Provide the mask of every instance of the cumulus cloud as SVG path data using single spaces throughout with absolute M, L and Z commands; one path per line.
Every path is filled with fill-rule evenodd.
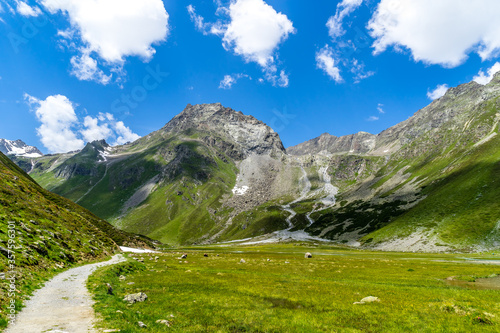
M 483 60 L 492 58 L 500 53 L 500 21 L 497 16 L 500 11 L 500 0 L 478 0 L 474 1 L 464 0 L 408 0 L 404 1 L 396 0 L 382 0 L 368 25 L 371 36 L 376 39 L 373 45 L 375 55 L 384 52 L 389 46 L 394 46 L 396 50 L 406 49 L 410 50 L 414 60 L 430 64 L 437 64 L 447 67 L 455 67 L 463 63 L 471 52 L 478 53 Z
M 430 91 L 427 92 L 427 96 L 430 100 L 434 100 L 439 98 L 445 95 L 446 92 L 448 91 L 449 87 L 447 84 L 441 84 L 443 85 L 438 85 L 434 90 Z
M 111 81 L 112 75 L 105 75 L 103 71 L 98 68 L 97 61 L 90 56 L 88 52 L 86 52 L 79 56 L 75 56 L 71 58 L 72 71 L 71 73 L 80 80 L 85 81 L 94 81 L 106 85 Z
M 344 0 L 338 4 L 336 12 L 334 16 L 331 16 L 327 22 L 327 26 L 329 31 L 329 34 L 331 38 L 335 39 L 345 34 L 345 31 L 343 27 L 343 22 L 344 18 L 350 14 L 361 5 L 363 0 Z
M 116 138 L 115 145 L 121 145 L 126 143 L 135 141 L 140 138 L 140 136 L 132 132 L 130 128 L 124 125 L 125 124 L 121 121 L 117 121 L 119 122 L 114 123 L 114 129 L 118 137 Z
M 83 125 L 86 128 L 80 131 L 80 132 L 86 142 L 92 142 L 98 140 L 107 140 L 113 133 L 109 127 L 109 123 L 101 123 L 105 119 L 101 116 L 94 118 L 90 116 L 85 116 Z
M 231 0 L 229 7 L 223 7 L 219 1 L 217 15 L 228 16 L 213 23 L 206 23 L 203 17 L 195 13 L 195 9 L 191 4 L 187 7 L 189 14 L 197 29 L 206 34 L 212 34 L 220 36 L 225 49 L 243 57 L 244 61 L 257 63 L 262 69 L 267 80 L 277 86 L 288 87 L 288 75 L 283 71 L 279 71 L 276 66 L 276 54 L 280 44 L 287 40 L 290 34 L 294 34 L 296 31 L 292 23 L 285 14 L 279 13 L 271 6 L 262 0 Z
M 26 2 L 18 0 L 19 1 L 16 1 L 17 6 L 16 8 L 18 13 L 23 16 L 28 17 L 35 17 L 39 16 L 42 12 L 41 12 L 40 8 L 36 7 L 37 6 L 33 7 L 29 6 Z
M 133 142 L 141 137 L 135 133 L 121 121 L 117 121 L 111 113 L 99 113 L 97 117 L 85 116 L 83 126 L 86 128 L 79 131 L 87 143 L 97 140 L 105 140 L 113 146 L 124 144 L 128 142 Z
M 334 57 L 333 49 L 327 45 L 316 53 L 316 63 L 318 68 L 322 70 L 332 79 L 336 82 L 339 83 L 343 82 L 343 78 L 340 74 L 340 69 L 336 65 L 336 61 Z
M 122 66 L 127 56 L 139 56 L 145 61 L 149 61 L 156 52 L 152 45 L 165 41 L 169 31 L 168 21 L 169 17 L 161 0 L 90 0 L 86 1 L 76 0 L 40 0 L 41 4 L 52 13 L 62 12 L 68 17 L 74 33 L 58 34 L 62 37 L 79 38 L 78 43 L 83 44 L 79 48 L 81 55 L 73 59 L 80 64 L 89 64 L 88 55 L 94 53 L 105 62 L 114 66 Z M 88 76 L 88 66 L 74 66 L 73 73 L 79 78 L 84 78 Z M 103 77 L 97 69 L 94 73 L 96 77 L 94 81 L 103 83 Z M 82 74 L 77 70 L 83 69 Z
M 49 96 L 44 101 L 25 93 L 24 97 L 26 101 L 32 108 L 41 124 L 37 131 L 43 145 L 52 153 L 62 153 L 82 149 L 86 142 L 90 142 L 103 139 L 107 141 L 112 145 L 119 145 L 134 141 L 141 137 L 135 133 L 121 121 L 117 121 L 111 113 L 99 113 L 97 117 L 85 116 L 82 123 L 75 112 L 75 106 L 66 96 L 60 95 Z
M 496 73 L 500 71 L 500 62 L 496 62 L 492 67 L 487 70 L 487 73 L 482 72 L 484 71 L 479 71 L 478 75 L 474 76 L 473 80 L 478 83 L 484 85 L 488 84 L 493 78 Z
M 84 145 L 84 141 L 78 138 L 73 128 L 78 124 L 78 119 L 75 112 L 74 107 L 67 97 L 60 95 L 49 96 L 44 100 L 40 100 L 25 93 L 25 100 L 34 108 L 37 119 L 41 122 L 41 126 L 37 129 L 37 133 L 40 138 L 43 145 L 52 153 L 61 153 L 81 149 Z
M 295 33 L 295 29 L 292 22 L 284 14 L 276 12 L 276 10 L 262 0 L 238 0 L 232 2 L 229 8 L 229 13 L 231 20 L 225 32 L 223 39 L 223 44 L 226 49 L 232 49 L 235 53 L 244 57 L 246 61 L 251 61 L 256 62 L 263 67 L 267 67 L 274 62 L 274 53 L 280 43 L 287 39 L 289 35 Z

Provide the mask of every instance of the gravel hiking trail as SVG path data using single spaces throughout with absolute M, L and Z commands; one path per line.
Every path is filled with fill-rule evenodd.
M 15 324 L 6 328 L 5 333 L 32 333 L 47 332 L 70 333 L 80 333 L 96 332 L 93 328 L 93 324 L 95 320 L 95 315 L 92 306 L 94 302 L 86 287 L 86 283 L 88 278 L 97 268 L 114 264 L 124 261 L 125 259 L 121 254 L 117 254 L 108 261 L 73 268 L 61 273 L 45 283 L 44 287 L 34 292 L 34 295 L 26 302 L 25 307 L 17 316 Z

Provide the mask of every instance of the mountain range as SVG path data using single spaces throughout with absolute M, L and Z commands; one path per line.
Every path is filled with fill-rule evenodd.
M 342 137 L 326 134 L 285 150 L 277 133 L 259 120 L 218 104 L 189 105 L 161 129 L 126 145 L 111 147 L 104 141 L 91 142 L 81 151 L 33 158 L 15 157 L 16 163 L 45 188 L 72 200 L 120 229 L 145 235 L 168 244 L 196 244 L 238 240 L 257 237 L 255 241 L 298 239 L 316 241 L 325 240 L 372 249 L 416 251 L 480 251 L 499 247 L 500 230 L 500 153 L 499 149 L 500 93 L 500 73 L 488 85 L 473 82 L 449 89 L 447 93 L 403 122 L 375 135 L 364 132 Z

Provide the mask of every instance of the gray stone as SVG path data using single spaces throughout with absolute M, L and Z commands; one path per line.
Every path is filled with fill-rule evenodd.
M 144 293 L 140 292 L 140 293 L 126 295 L 123 300 L 128 302 L 131 304 L 133 304 L 137 302 L 144 302 L 149 297 Z
M 169 327 L 171 326 L 171 322 L 167 320 L 163 319 L 159 319 L 161 320 L 157 320 L 156 323 L 161 324 L 163 324 L 167 326 L 168 327 Z
M 380 299 L 377 297 L 371 296 L 369 296 L 362 299 L 362 300 L 358 302 L 355 302 L 352 304 L 356 305 L 360 305 L 370 303 L 380 302 Z

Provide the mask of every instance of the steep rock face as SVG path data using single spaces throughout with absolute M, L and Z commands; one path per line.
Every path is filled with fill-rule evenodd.
M 0 152 L 6 155 L 11 155 L 21 157 L 34 158 L 44 156 L 37 148 L 33 146 L 29 146 L 21 140 L 12 141 L 4 139 L 0 139 Z
M 283 154 L 285 150 L 278 134 L 264 123 L 251 116 L 247 116 L 242 113 L 224 107 L 220 103 L 212 104 L 188 105 L 180 114 L 176 116 L 160 130 L 171 133 L 179 133 L 191 131 L 214 133 L 226 140 L 226 144 L 231 143 L 238 147 L 239 153 L 245 157 L 253 153 L 258 154 Z
M 360 132 L 355 134 L 339 137 L 333 136 L 327 133 L 322 134 L 320 137 L 313 139 L 295 146 L 287 148 L 287 153 L 293 155 L 297 156 L 311 154 L 341 154 L 345 153 L 358 154 L 363 154 L 368 152 L 375 147 L 376 137 L 375 135 L 365 132 Z

